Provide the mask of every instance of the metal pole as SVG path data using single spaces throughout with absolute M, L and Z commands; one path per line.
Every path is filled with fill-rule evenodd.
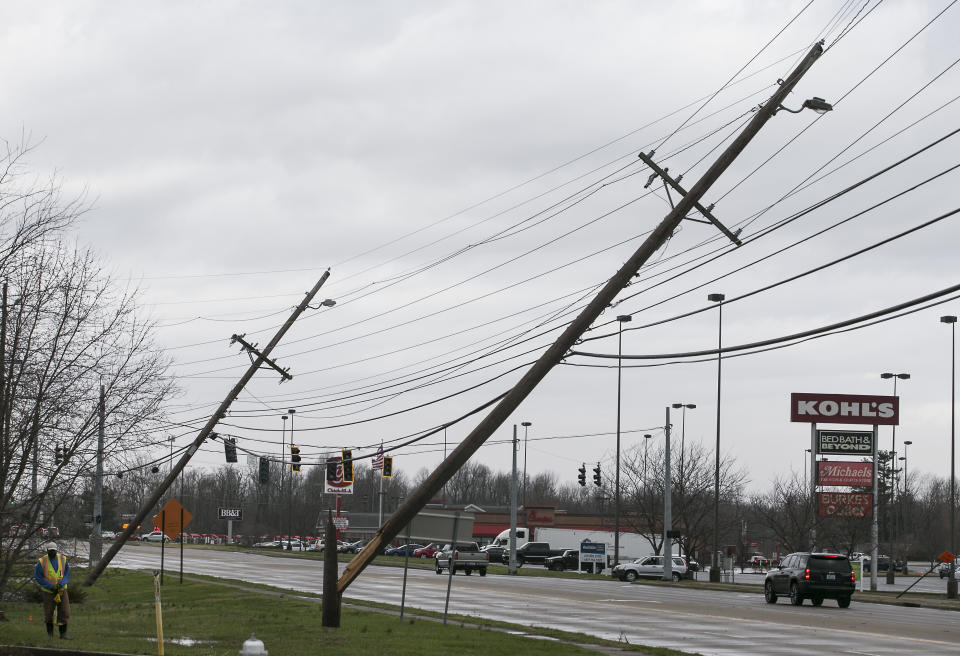
M 877 591 L 877 579 L 879 547 L 879 528 L 878 524 L 879 504 L 878 493 L 879 489 L 878 478 L 878 425 L 874 424 L 873 429 L 873 439 L 874 445 L 873 460 L 874 464 L 873 471 L 873 516 L 871 526 L 871 565 L 870 590 L 873 592 Z
M 951 351 L 951 445 L 950 468 L 950 549 L 952 554 L 956 555 L 955 534 L 956 503 L 955 492 L 955 433 L 956 413 L 955 406 L 956 402 L 955 371 L 956 367 L 955 334 L 956 316 L 951 323 L 952 346 Z M 953 599 L 958 597 L 958 585 L 953 564 L 952 562 L 949 571 L 947 589 L 947 598 Z
M 287 515 L 287 550 L 292 552 L 292 513 L 291 509 L 292 503 L 292 486 L 293 482 L 292 469 L 292 452 L 290 461 L 291 475 L 288 484 L 287 490 L 288 494 Z M 297 409 L 287 409 L 290 416 L 291 432 L 291 440 L 290 445 L 294 447 L 294 415 Z
M 410 550 L 411 526 L 412 522 L 407 525 L 404 553 L 404 569 L 401 600 L 400 616 L 401 622 L 403 619 L 405 604 L 405 596 L 407 585 L 408 566 L 409 562 Z
M 250 366 L 230 391 L 204 426 L 176 465 L 153 493 L 143 503 L 135 517 L 121 535 L 117 537 L 106 554 L 97 565 L 90 570 L 82 585 L 89 586 L 93 584 L 130 537 L 140 523 L 174 481 L 213 430 L 219 421 L 226 416 L 229 407 L 253 376 L 267 360 L 270 354 L 296 320 L 305 310 L 329 276 L 329 270 L 324 273 L 263 350 L 253 357 Z
M 517 575 L 516 539 L 517 525 L 517 425 L 513 424 L 512 459 L 511 494 L 510 523 L 509 552 L 508 563 L 508 573 L 511 575 Z
M 95 478 L 94 483 L 93 516 L 93 532 L 90 543 L 89 563 L 92 564 L 100 560 L 102 553 L 102 495 L 103 473 L 103 455 L 105 431 L 105 388 L 101 383 L 98 407 L 98 441 Z
M 524 427 L 524 454 L 523 479 L 522 505 L 526 508 L 527 471 L 527 452 L 528 430 L 529 426 L 532 425 L 531 422 L 525 421 L 520 424 Z
M 671 449 L 670 438 L 671 430 L 670 407 L 666 406 L 665 438 L 664 490 L 663 557 L 663 581 L 672 581 L 672 533 L 672 486 L 671 463 Z
M 448 563 L 449 568 L 448 579 L 443 619 L 443 624 L 446 625 L 449 605 L 450 595 L 455 566 L 455 557 L 457 554 L 457 537 L 458 533 L 459 511 L 454 514 L 453 531 L 453 537 L 451 541 Z
M 618 352 L 617 375 L 617 397 L 616 430 L 615 495 L 614 558 L 614 567 L 619 566 L 620 543 L 620 513 L 621 507 L 620 484 L 621 444 L 621 396 L 622 374 L 622 329 L 623 323 L 618 316 Z
M 717 365 L 717 392 L 716 417 L 715 466 L 713 528 L 713 541 L 712 566 L 710 572 L 710 582 L 720 582 L 719 559 L 719 505 L 720 483 L 720 441 L 721 419 L 721 392 L 722 348 L 722 307 L 724 298 L 722 294 L 714 295 L 710 297 L 718 296 L 718 342 Z
M 280 494 L 277 499 L 282 499 L 282 493 L 285 489 L 286 451 L 286 444 L 285 440 L 286 430 L 286 426 L 288 415 L 284 414 L 282 417 L 282 437 L 280 458 L 281 464 Z M 282 516 L 281 514 L 280 529 L 279 531 L 281 540 L 281 550 L 283 550 L 283 525 Z M 292 443 L 292 434 L 291 436 L 291 445 Z
M 596 295 L 519 380 L 451 453 L 407 498 L 403 506 L 380 528 L 375 536 L 347 566 L 338 583 L 338 591 L 342 593 L 372 561 L 381 547 L 395 536 L 510 416 L 543 379 L 565 356 L 583 334 L 610 305 L 638 271 L 674 232 L 678 225 L 767 122 L 803 76 L 823 52 L 823 43 L 817 42 L 794 71 L 786 78 L 771 97 L 755 114 L 748 124 L 688 192 L 652 231 L 644 242 L 607 281 Z
M 810 460 L 810 478 L 809 482 L 810 504 L 810 550 L 816 552 L 818 507 L 817 500 L 817 480 L 818 474 L 816 457 L 817 451 L 817 425 L 815 422 L 811 424 L 811 444 L 809 462 Z

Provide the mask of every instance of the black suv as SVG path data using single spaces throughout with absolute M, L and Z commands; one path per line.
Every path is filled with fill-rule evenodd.
M 782 559 L 779 567 L 767 573 L 764 584 L 764 593 L 767 603 L 776 603 L 779 595 L 788 595 L 793 605 L 802 605 L 804 599 L 810 598 L 814 606 L 820 606 L 825 598 L 836 599 L 839 607 L 846 608 L 850 605 L 851 597 L 855 589 L 855 574 L 846 556 L 835 554 L 802 552 L 791 554 Z

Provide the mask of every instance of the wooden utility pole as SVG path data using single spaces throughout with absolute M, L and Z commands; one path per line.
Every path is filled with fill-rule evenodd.
M 611 303 L 637 272 L 674 232 L 678 225 L 771 117 L 806 72 L 823 52 L 823 42 L 815 44 L 799 65 L 782 83 L 779 88 L 702 177 L 667 215 L 637 250 L 605 285 L 595 297 L 541 356 L 511 390 L 451 453 L 418 488 L 408 495 L 405 502 L 381 527 L 369 542 L 347 566 L 338 582 L 338 590 L 341 594 L 374 558 L 384 544 L 389 543 L 498 428 L 502 425 L 553 367 L 559 363 L 573 345 Z
M 180 459 L 153 493 L 143 504 L 137 514 L 120 536 L 116 538 L 111 547 L 100 561 L 92 567 L 83 583 L 84 587 L 92 585 L 162 496 L 171 486 L 193 456 L 211 433 L 219 421 L 226 416 L 227 411 L 232 403 L 257 371 L 264 363 L 281 372 L 278 367 L 268 356 L 300 315 L 305 311 L 309 304 L 330 275 L 328 269 L 295 309 L 261 353 L 245 345 L 244 349 L 250 352 L 251 365 L 231 390 Z

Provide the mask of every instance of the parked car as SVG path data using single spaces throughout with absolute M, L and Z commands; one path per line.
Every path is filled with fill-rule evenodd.
M 413 556 L 416 550 L 424 547 L 426 545 L 416 544 L 412 544 L 408 545 L 403 545 L 386 549 L 385 555 L 390 556 Z
M 481 550 L 487 553 L 490 562 L 495 563 L 502 562 L 503 558 L 503 555 L 508 549 L 501 545 L 490 544 L 482 547 Z
M 879 572 L 888 570 L 890 566 L 890 557 L 885 555 L 878 556 L 877 571 Z M 866 558 L 863 563 L 863 570 L 868 573 L 872 571 L 872 562 L 870 558 Z
M 556 571 L 562 571 L 569 570 L 578 571 L 581 569 L 579 559 L 579 550 L 573 549 L 566 549 L 561 555 L 548 557 L 545 561 L 545 565 L 548 569 Z M 590 567 L 592 563 L 586 563 L 585 566 Z
M 414 557 L 423 558 L 435 558 L 437 551 L 441 549 L 443 545 L 435 542 L 414 551 Z
M 437 552 L 435 559 L 435 570 L 438 575 L 443 573 L 445 568 L 455 574 L 457 570 L 463 571 L 469 576 L 475 569 L 482 576 L 486 575 L 489 562 L 487 553 L 481 551 L 478 544 L 474 542 L 462 542 L 455 545 L 450 544 L 444 545 L 443 549 Z
M 369 540 L 363 539 L 344 545 L 342 549 L 342 553 L 351 553 L 355 554 L 365 547 Z
M 688 571 L 692 572 L 696 572 L 700 570 L 700 566 L 698 561 L 690 558 L 684 557 L 687 567 Z
M 764 584 L 764 595 L 768 604 L 776 603 L 779 595 L 788 595 L 793 605 L 801 606 L 804 600 L 810 598 L 814 606 L 820 606 L 824 599 L 836 599 L 840 609 L 849 607 L 855 588 L 856 577 L 847 556 L 836 554 L 800 552 L 786 556 L 779 567 L 767 573 Z
M 143 534 L 139 537 L 140 541 L 153 542 L 169 542 L 170 538 L 165 535 L 161 530 L 155 530 L 149 533 Z
M 51 539 L 60 538 L 60 533 L 59 529 L 55 526 L 49 526 L 47 527 L 42 527 L 40 530 L 40 534 L 42 538 Z
M 115 539 L 117 534 L 115 532 L 111 531 L 102 531 L 101 534 L 101 538 L 104 540 L 111 540 Z
M 955 568 L 954 569 L 954 579 L 960 579 L 960 564 L 955 563 L 941 563 L 937 569 L 939 576 L 941 579 L 949 577 L 951 567 Z
M 766 568 L 770 567 L 770 559 L 766 557 L 761 554 L 754 554 L 750 556 L 748 562 L 748 566 L 755 568 L 755 569 Z
M 525 564 L 538 564 L 545 565 L 546 559 L 550 557 L 562 555 L 563 550 L 557 550 L 551 549 L 549 544 L 545 542 L 528 542 L 517 549 L 516 561 L 517 567 L 521 567 Z M 501 559 L 504 564 L 509 564 L 509 551 L 507 550 L 502 555 Z
M 613 568 L 612 576 L 626 582 L 631 582 L 639 578 L 663 579 L 664 567 L 663 555 L 655 555 L 637 559 L 631 562 L 620 564 Z M 672 577 L 674 581 L 680 581 L 685 575 L 688 569 L 683 557 L 675 556 L 672 559 Z

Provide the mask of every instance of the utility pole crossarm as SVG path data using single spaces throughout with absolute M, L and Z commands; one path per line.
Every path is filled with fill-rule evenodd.
M 299 304 L 263 350 L 253 361 L 250 366 L 230 391 L 198 434 L 194 441 L 186 450 L 181 458 L 154 492 L 142 505 L 135 517 L 120 536 L 116 538 L 108 551 L 96 566 L 91 565 L 91 569 L 83 582 L 83 586 L 91 586 L 119 551 L 156 503 L 173 483 L 199 448 L 209 436 L 219 421 L 226 416 L 227 411 L 232 403 L 261 366 L 272 351 L 296 320 L 304 311 L 330 275 L 328 268 Z
M 251 358 L 251 362 L 255 360 L 254 356 L 260 357 L 262 361 L 281 374 L 281 382 L 292 379 L 292 375 L 288 374 L 288 369 L 281 368 L 274 360 L 266 357 L 257 350 L 256 345 L 252 345 L 244 340 L 245 335 L 238 335 L 234 334 L 231 338 L 231 344 L 238 342 L 241 344 L 242 350 L 248 352 Z
M 688 192 L 681 187 L 678 182 L 669 175 L 666 169 L 663 169 L 656 164 L 651 157 L 641 152 L 638 157 L 658 175 L 664 180 L 664 184 L 670 186 L 685 197 Z M 711 223 L 715 226 L 734 243 L 738 246 L 743 245 L 737 233 L 733 233 L 728 229 L 717 219 L 711 214 L 712 204 L 710 208 L 704 207 L 698 200 L 692 204 L 708 221 L 703 221 Z M 669 196 L 669 188 L 667 192 Z
M 784 99 L 823 52 L 823 46 L 821 42 L 814 45 L 802 61 L 713 164 L 650 234 L 637 250 L 603 286 L 596 296 L 564 330 L 554 343 L 545 351 L 516 384 L 472 431 L 420 485 L 408 495 L 403 505 L 386 521 L 363 549 L 348 563 L 337 584 L 337 590 L 341 595 L 375 557 L 381 547 L 394 538 L 483 444 L 510 416 L 554 366 L 558 364 L 582 335 L 610 305 L 640 269 L 672 235 L 677 226 L 773 115 Z

